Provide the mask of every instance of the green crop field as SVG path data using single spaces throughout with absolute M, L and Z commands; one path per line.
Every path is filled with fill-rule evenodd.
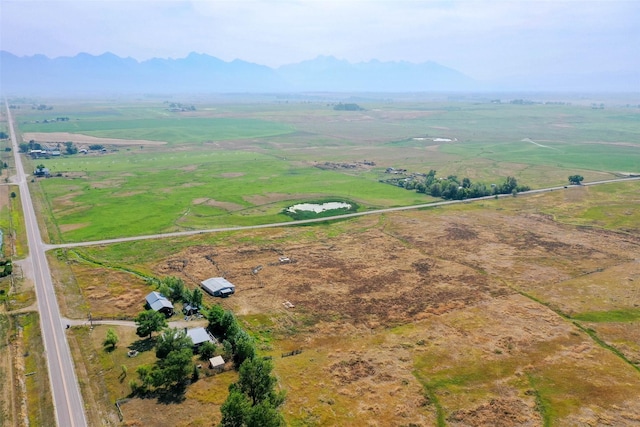
M 619 172 L 640 172 L 640 113 L 627 108 L 595 110 L 585 106 L 557 105 L 520 105 L 461 102 L 370 102 L 361 112 L 335 111 L 325 103 L 199 103 L 195 111 L 181 113 L 169 112 L 166 103 L 66 103 L 51 111 L 19 111 L 16 118 L 21 132 L 58 132 L 124 140 L 121 145 L 110 146 L 104 155 L 77 155 L 31 161 L 30 168 L 43 163 L 55 177 L 33 183 L 42 187 L 53 229 L 49 234 L 54 241 L 77 241 L 174 231 L 289 221 L 280 211 L 290 205 L 303 201 L 332 198 L 355 201 L 361 210 L 426 203 L 437 199 L 378 182 L 388 177 L 385 168 L 407 169 L 408 173 L 424 173 L 434 168 L 442 178 L 452 174 L 488 184 L 502 181 L 508 176 L 515 176 L 520 183 L 535 188 L 564 184 L 569 174 L 581 173 L 588 180 L 612 178 Z M 126 140 L 167 141 L 163 146 L 126 145 Z M 366 167 L 345 165 L 363 161 L 374 162 Z M 69 121 L 54 121 L 58 117 L 68 117 Z
M 165 118 L 159 119 L 91 120 L 79 120 L 43 124 L 37 123 L 28 123 L 21 125 L 21 131 L 26 132 L 69 132 L 109 138 L 150 140 L 155 141 L 167 141 L 175 143 L 214 141 L 230 139 L 253 138 L 282 134 L 290 132 L 291 128 L 283 124 L 254 119 L 218 118 Z

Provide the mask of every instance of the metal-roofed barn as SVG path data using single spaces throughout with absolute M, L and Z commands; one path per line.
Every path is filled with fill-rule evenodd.
M 215 343 L 216 341 L 214 337 L 203 327 L 196 327 L 198 328 L 187 329 L 185 330 L 186 334 L 192 341 L 194 346 L 197 347 L 201 345 L 206 342 L 210 342 Z
M 204 290 L 211 295 L 217 297 L 227 297 L 235 292 L 235 286 L 224 278 L 220 277 L 206 279 L 200 283 Z
M 174 314 L 174 307 L 172 303 L 163 295 L 158 292 L 154 291 L 146 296 L 146 301 L 149 307 L 155 311 L 165 314 L 168 318 Z

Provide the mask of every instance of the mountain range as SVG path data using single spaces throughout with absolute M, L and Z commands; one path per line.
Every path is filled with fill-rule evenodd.
M 4 94 L 35 95 L 177 93 L 266 93 L 289 92 L 451 92 L 533 90 L 548 91 L 601 91 L 640 92 L 639 73 L 548 75 L 537 72 L 534 78 L 518 76 L 495 82 L 480 82 L 456 70 L 430 61 L 422 63 L 369 61 L 353 63 L 330 56 L 320 56 L 314 59 L 274 68 L 236 59 L 230 63 L 205 54 L 192 53 L 184 58 L 176 59 L 155 58 L 143 61 L 120 57 L 108 52 L 97 56 L 84 53 L 71 57 L 50 58 L 40 55 L 19 57 L 6 51 L 0 51 L 0 92 Z

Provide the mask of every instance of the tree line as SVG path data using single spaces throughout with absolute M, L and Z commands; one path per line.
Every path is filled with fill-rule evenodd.
M 23 143 L 25 142 L 19 144 L 19 152 L 23 153 L 27 153 L 33 150 L 43 150 L 43 146 L 39 143 L 34 140 L 31 140 L 27 143 Z M 69 155 L 78 154 L 78 149 L 72 141 L 68 141 L 64 143 L 65 149 L 65 153 Z M 56 144 L 56 149 L 59 150 L 61 149 L 60 143 Z
M 516 178 L 509 176 L 501 184 L 492 184 L 488 186 L 483 183 L 473 183 L 470 179 L 466 177 L 461 180 L 455 175 L 450 175 L 445 178 L 436 178 L 436 170 L 431 170 L 425 174 L 413 174 L 408 177 L 393 178 L 380 180 L 381 182 L 398 186 L 407 190 L 411 190 L 447 200 L 458 200 L 469 199 L 501 194 L 513 194 L 525 191 L 529 191 L 531 187 L 524 185 L 519 185 Z

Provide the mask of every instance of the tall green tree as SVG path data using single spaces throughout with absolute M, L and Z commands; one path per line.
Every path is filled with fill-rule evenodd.
M 193 306 L 198 308 L 202 307 L 203 299 L 203 294 L 202 292 L 199 288 L 195 288 L 191 294 L 190 303 Z
M 207 360 L 213 357 L 215 354 L 217 347 L 213 342 L 208 341 L 204 343 L 199 347 L 198 351 L 202 360 Z
M 152 383 L 155 387 L 163 387 L 167 389 L 181 385 L 186 383 L 191 376 L 193 370 L 192 357 L 193 355 L 190 349 L 183 348 L 183 349 L 171 351 L 164 359 L 159 359 L 151 373 Z
M 169 328 L 163 331 L 156 341 L 156 357 L 160 359 L 166 358 L 170 352 L 185 349 L 190 349 L 194 346 L 192 340 L 183 329 Z
M 185 286 L 183 280 L 179 278 L 172 276 L 168 276 L 161 280 L 158 288 L 159 292 L 166 296 L 166 297 L 172 301 L 183 301 L 183 298 L 185 290 Z
M 282 415 L 274 405 L 269 400 L 265 400 L 250 408 L 245 417 L 245 422 L 247 427 L 279 427 L 284 426 L 284 420 Z
M 220 427 L 245 427 L 245 417 L 246 419 L 251 408 L 251 403 L 243 393 L 232 385 L 230 388 L 230 392 L 227 398 L 221 407 L 222 421 L 221 419 Z
M 119 339 L 113 328 L 109 328 L 107 331 L 105 340 L 103 342 L 103 346 L 110 350 L 114 350 L 116 346 L 119 340 Z
M 156 332 L 161 330 L 167 326 L 167 322 L 165 316 L 161 313 L 150 309 L 142 312 L 136 317 L 135 322 L 138 325 L 136 330 L 136 334 L 141 337 L 147 336 L 151 338 L 153 332 Z
M 208 322 L 208 328 L 210 332 L 217 336 L 223 336 L 224 329 L 223 331 L 222 319 L 226 311 L 219 305 L 217 304 L 212 306 L 208 309 L 204 311 L 204 315 Z
M 243 330 L 239 330 L 235 335 L 229 337 L 233 350 L 233 355 L 235 366 L 241 366 L 245 360 L 252 359 L 255 357 L 256 352 L 255 343 L 252 337 L 248 333 Z
M 238 387 L 250 400 L 253 407 L 261 402 L 270 398 L 274 393 L 274 388 L 277 380 L 271 374 L 273 366 L 271 361 L 260 358 L 252 358 L 244 361 L 240 367 L 239 374 Z

